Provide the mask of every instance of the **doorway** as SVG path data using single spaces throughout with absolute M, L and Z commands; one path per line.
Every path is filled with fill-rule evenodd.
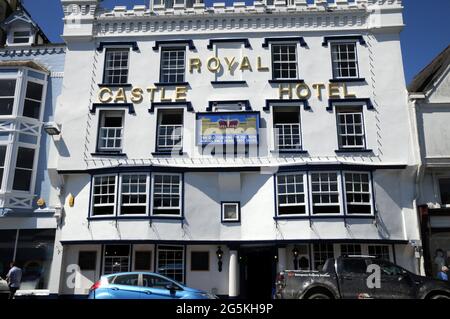
M 273 247 L 248 247 L 244 248 L 241 248 L 240 253 L 241 260 L 240 265 L 240 294 L 242 298 L 248 299 L 267 300 L 272 298 L 272 291 L 274 286 L 276 273 L 276 249 Z

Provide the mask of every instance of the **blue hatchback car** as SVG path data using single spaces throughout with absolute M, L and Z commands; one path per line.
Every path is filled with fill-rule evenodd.
M 187 287 L 171 279 L 156 273 L 146 272 L 128 272 L 124 273 L 118 273 L 102 276 L 90 289 L 88 299 L 217 299 L 216 295 L 203 291 Z

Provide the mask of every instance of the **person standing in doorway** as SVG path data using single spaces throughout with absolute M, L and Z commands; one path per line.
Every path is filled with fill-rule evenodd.
M 22 270 L 18 267 L 17 266 L 15 262 L 14 261 L 10 263 L 10 265 L 11 269 L 9 271 L 6 278 L 9 288 L 10 292 L 9 297 L 9 299 L 13 299 L 16 292 L 20 287 L 22 276 Z

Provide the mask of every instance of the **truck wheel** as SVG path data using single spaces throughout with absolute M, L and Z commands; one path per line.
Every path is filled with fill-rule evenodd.
M 330 299 L 330 296 L 326 295 L 328 294 L 320 293 L 313 293 L 312 295 L 308 296 L 307 300 L 308 299 Z

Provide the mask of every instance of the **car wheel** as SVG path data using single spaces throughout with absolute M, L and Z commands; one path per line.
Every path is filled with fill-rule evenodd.
M 438 295 L 434 295 L 429 299 L 450 299 L 450 296 L 448 295 L 440 294 L 436 294 Z
M 326 295 L 328 294 L 320 293 L 315 293 L 311 295 L 306 299 L 330 299 L 330 296 Z

